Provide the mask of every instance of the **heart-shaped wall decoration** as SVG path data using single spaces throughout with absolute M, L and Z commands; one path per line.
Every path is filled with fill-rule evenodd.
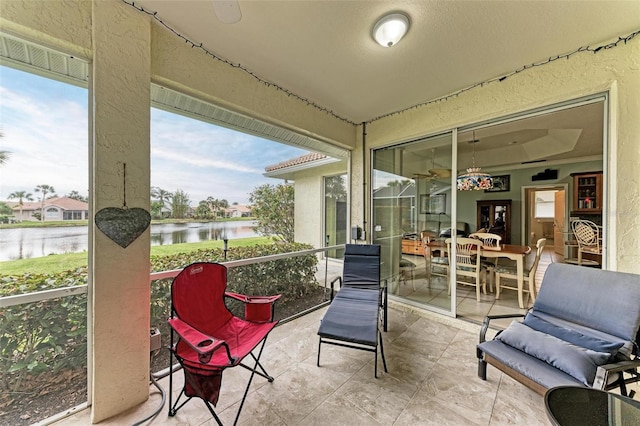
M 99 210 L 95 217 L 96 226 L 108 237 L 122 247 L 125 248 L 141 235 L 149 226 L 151 219 L 149 212 L 141 208 L 129 208 L 125 209 L 110 207 Z

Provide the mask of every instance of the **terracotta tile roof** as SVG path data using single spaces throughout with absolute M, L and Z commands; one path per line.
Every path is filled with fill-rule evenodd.
M 56 197 L 48 199 L 44 202 L 45 207 L 50 206 L 56 206 L 64 210 L 88 210 L 88 203 L 66 197 Z M 32 210 L 38 210 L 41 208 L 41 204 L 38 200 L 37 202 L 24 202 L 22 209 L 23 211 Z M 19 210 L 20 206 L 16 204 L 13 208 L 13 210 Z
M 328 158 L 325 154 L 313 153 L 309 153 L 296 158 L 291 159 L 283 161 L 277 164 L 265 167 L 265 171 L 269 172 L 294 166 Z
M 224 209 L 224 211 L 229 213 L 234 211 L 238 211 L 243 213 L 247 213 L 252 211 L 251 210 L 248 206 L 244 205 L 233 205 L 228 208 Z

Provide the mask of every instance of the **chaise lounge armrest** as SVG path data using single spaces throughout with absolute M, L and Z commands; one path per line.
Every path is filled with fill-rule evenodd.
M 593 388 L 604 390 L 609 383 L 610 377 L 613 373 L 618 373 L 622 374 L 631 370 L 635 370 L 640 367 L 640 359 L 633 360 L 626 360 L 615 363 L 598 366 L 596 371 L 596 375 L 593 384 Z M 622 376 L 619 380 L 625 380 Z
M 202 333 L 189 325 L 185 322 L 178 318 L 172 318 L 167 321 L 172 328 L 192 349 L 198 353 L 198 358 L 201 363 L 206 364 L 209 362 L 214 352 L 223 346 L 226 350 L 230 366 L 237 360 L 231 356 L 228 344 L 223 340 L 217 339 Z
M 342 286 L 342 276 L 338 276 L 331 280 L 330 283 L 330 300 L 333 300 L 334 294 L 334 286 L 336 282 L 339 282 L 339 284 L 338 288 L 340 289 Z M 326 289 L 326 282 L 325 284 L 325 291 Z

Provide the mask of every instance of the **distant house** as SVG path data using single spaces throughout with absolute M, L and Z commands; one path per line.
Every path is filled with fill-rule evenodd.
M 233 205 L 228 208 L 223 209 L 225 218 L 230 218 L 251 217 L 251 210 L 248 206 L 244 205 Z
M 39 213 L 44 210 L 44 221 L 82 220 L 87 220 L 89 215 L 88 207 L 88 203 L 67 197 L 57 197 L 44 200 L 44 209 L 41 202 L 24 202 L 22 208 L 22 214 L 20 214 L 20 205 L 16 204 L 12 207 L 13 213 L 17 220 L 22 221 L 37 221 L 37 218 L 32 215 L 35 213 Z

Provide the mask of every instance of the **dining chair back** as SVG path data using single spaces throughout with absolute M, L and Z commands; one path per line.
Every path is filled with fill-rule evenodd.
M 479 230 L 469 235 L 469 237 L 482 241 L 482 248 L 492 250 L 500 250 L 502 236 L 497 234 Z M 489 277 L 489 291 L 493 291 L 493 286 L 495 274 L 495 269 L 499 264 L 499 258 L 481 260 L 482 266 L 485 272 Z M 504 263 L 506 260 L 503 260 Z
M 586 253 L 597 255 L 602 255 L 602 235 L 601 228 L 592 221 L 580 219 L 572 222 L 572 228 L 575 239 L 578 245 L 578 264 L 583 265 L 583 254 Z
M 482 247 L 491 249 L 492 248 L 499 249 L 501 244 L 502 236 L 493 233 L 485 232 L 474 232 L 469 235 L 469 238 L 479 239 L 482 243 Z
M 432 233 L 428 231 L 423 231 L 421 234 L 421 238 L 423 254 L 425 261 L 426 274 L 428 278 L 432 275 L 440 275 L 447 276 L 449 264 L 448 258 L 440 248 L 435 249 L 429 246 L 429 242 L 436 241 L 437 237 Z M 431 285 L 431 280 L 429 280 L 429 285 Z
M 483 291 L 486 295 L 486 287 L 481 282 L 481 243 L 476 239 L 461 237 L 456 239 L 456 253 L 455 257 L 456 263 L 456 283 L 466 285 L 476 286 L 476 298 L 479 303 L 480 300 L 480 287 L 483 285 Z M 452 259 L 452 250 L 453 240 L 449 237 L 446 241 L 448 254 L 450 259 Z M 474 281 L 463 280 L 464 277 L 469 277 L 474 279 Z
M 511 266 L 498 266 L 495 271 L 496 279 L 496 299 L 500 299 L 500 293 L 502 289 L 508 289 L 518 291 L 520 298 L 523 292 L 529 292 L 529 290 L 522 288 L 518 288 L 517 285 L 505 285 L 502 280 L 506 278 L 518 281 L 517 280 L 517 271 L 515 267 Z M 527 268 L 526 265 L 523 274 L 523 280 L 526 284 L 530 282 L 534 284 L 528 286 L 533 290 L 532 299 L 536 298 L 535 277 L 539 263 L 547 241 L 545 238 L 537 239 L 536 246 L 536 252 L 533 263 Z

